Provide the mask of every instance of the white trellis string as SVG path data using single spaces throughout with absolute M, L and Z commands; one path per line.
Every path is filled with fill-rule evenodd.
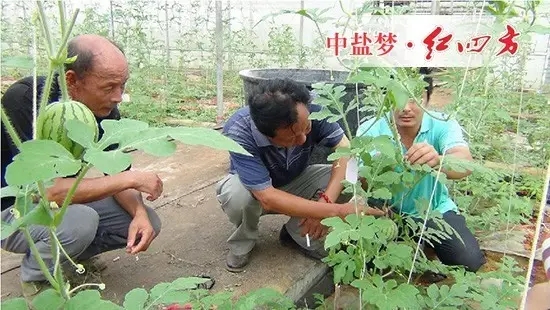
M 407 284 L 411 284 L 410 283 L 414 269 L 414 265 L 418 257 L 418 254 L 421 246 L 422 240 L 423 235 L 426 227 L 427 220 L 431 210 L 432 206 L 432 202 L 437 186 L 437 182 L 439 182 L 439 178 L 444 160 L 447 152 L 444 152 L 440 161 L 440 165 L 437 173 L 436 178 L 429 202 L 424 221 L 421 231 L 420 237 L 417 244 L 411 266 L 407 282 Z M 461 95 L 465 84 L 466 78 L 471 61 L 471 55 L 469 55 L 464 75 L 459 93 L 459 98 Z M 483 11 L 485 4 L 486 0 L 484 0 L 482 3 L 478 20 L 476 26 L 476 34 L 480 26 L 481 21 L 481 17 L 483 16 Z M 403 203 L 401 199 L 401 208 Z
M 408 278 L 407 283 L 408 284 L 410 283 L 414 269 L 414 265 L 418 256 L 418 255 L 422 241 L 422 238 L 425 231 L 426 227 L 427 220 L 431 210 L 432 206 L 433 197 L 434 197 L 437 186 L 437 182 L 439 182 L 439 176 L 440 176 L 443 164 L 446 154 L 446 152 L 444 152 L 441 159 L 440 158 L 440 163 L 432 192 L 430 198 L 428 206 L 421 231 L 419 240 L 418 240 L 413 259 Z

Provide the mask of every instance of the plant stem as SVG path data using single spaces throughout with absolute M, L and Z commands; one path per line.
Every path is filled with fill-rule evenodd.
M 61 209 L 61 211 L 55 216 L 54 221 L 54 225 L 59 225 L 70 203 L 73 196 L 76 191 L 79 184 L 84 177 L 88 171 L 92 166 L 93 165 L 88 163 L 84 167 L 79 173 L 75 181 L 72 185 L 64 199 Z
M 67 54 L 66 44 L 67 46 L 68 39 L 73 27 L 77 17 L 79 10 L 78 8 L 74 13 L 66 33 L 63 34 L 62 43 L 60 48 L 57 54 L 57 63 L 58 61 L 57 67 L 59 74 L 59 78 L 58 78 L 62 95 L 62 101 L 69 100 L 68 88 L 66 83 L 65 76 L 65 64 L 67 57 L 66 52 Z M 64 23 L 64 14 L 61 17 L 63 25 Z
M 65 22 L 65 14 L 64 5 L 62 1 L 60 0 L 58 0 L 58 6 L 60 18 L 60 24 L 61 34 L 63 37 L 66 33 Z M 63 44 L 62 46 L 64 46 Z
M 334 97 L 332 93 L 329 93 L 330 98 L 335 104 L 338 111 L 342 117 L 348 139 L 352 140 L 352 133 L 349 125 L 346 118 L 346 114 L 343 109 L 343 106 L 339 100 L 335 97 Z
M 80 289 L 87 286 L 96 286 L 103 290 L 105 286 L 103 283 L 98 284 L 94 283 L 84 283 L 86 284 L 82 284 L 74 288 L 69 291 L 69 295 L 70 295 L 79 289 Z
M 57 239 L 55 225 L 54 227 L 50 227 L 49 232 L 50 238 L 50 242 L 52 254 L 54 258 L 54 276 L 56 281 L 59 285 L 58 291 L 65 300 L 71 299 L 67 292 L 66 288 L 65 290 L 65 285 L 61 266 L 60 265 L 60 251 L 58 241 Z
M 51 36 L 48 25 L 46 21 L 46 16 L 42 1 L 38 0 L 37 1 L 38 10 L 39 14 L 39 18 L 42 24 L 42 29 L 45 37 L 46 45 L 46 50 L 51 62 L 51 58 L 53 55 L 53 46 Z
M 20 138 L 12 124 L 11 121 L 8 116 L 4 109 L 4 107 L 2 104 L 1 109 L 1 118 L 2 122 L 5 126 L 8 133 L 13 142 L 18 149 L 20 149 L 22 143 Z
M 48 67 L 48 72 L 44 86 L 42 90 L 42 94 L 40 102 L 38 109 L 38 118 L 42 115 L 49 101 L 50 97 L 50 92 L 52 85 L 55 71 L 53 65 L 50 63 Z
M 399 160 L 402 165 L 404 164 L 403 159 L 404 155 L 404 151 L 403 151 L 401 138 L 398 131 L 397 125 L 387 114 L 383 114 L 386 120 L 390 125 L 390 128 L 392 132 L 393 136 L 394 139 L 396 143 L 396 147 L 397 147 L 399 151 L 401 156 L 400 156 Z
M 21 229 L 30 247 L 32 253 L 35 259 L 39 265 L 41 270 L 48 281 L 54 288 L 54 289 L 58 291 L 60 290 L 59 285 L 50 273 L 50 272 L 44 261 L 41 257 L 36 247 L 35 243 L 30 234 L 27 227 L 22 227 Z
M 67 259 L 73 266 L 77 267 L 77 272 L 80 273 L 79 270 L 81 270 L 80 268 L 68 254 L 63 247 L 56 234 L 53 234 L 53 238 L 54 238 L 56 243 L 57 243 L 59 248 L 64 255 Z

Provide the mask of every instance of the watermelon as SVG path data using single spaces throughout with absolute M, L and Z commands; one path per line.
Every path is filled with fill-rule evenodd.
M 381 219 L 383 218 L 376 220 L 379 222 L 377 222 L 379 229 L 378 234 L 379 238 L 389 241 L 391 241 L 398 237 L 399 233 L 399 230 L 397 225 L 393 220 L 389 219 Z
M 99 134 L 99 130 L 96 119 L 92 111 L 85 105 L 77 101 L 68 101 L 56 102 L 49 104 L 39 116 L 37 122 L 37 139 L 52 140 L 57 142 L 63 146 L 76 158 L 80 158 L 84 150 L 81 145 L 71 140 L 67 135 L 67 131 L 65 127 L 66 120 L 76 119 L 90 126 L 94 133 L 94 141 L 97 141 Z

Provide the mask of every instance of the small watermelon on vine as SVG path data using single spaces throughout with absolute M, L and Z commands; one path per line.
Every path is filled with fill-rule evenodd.
M 68 120 L 75 119 L 84 123 L 90 127 L 94 133 L 94 141 L 97 141 L 99 134 L 99 130 L 96 118 L 91 110 L 85 104 L 72 100 L 53 102 L 46 106 L 43 112 L 38 116 L 37 125 L 37 139 L 48 140 L 52 140 L 60 144 L 64 147 L 76 158 L 80 158 L 85 148 L 69 138 L 67 132 L 65 125 Z

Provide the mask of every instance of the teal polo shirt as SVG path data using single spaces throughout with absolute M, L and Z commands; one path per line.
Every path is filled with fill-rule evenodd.
M 454 201 L 450 198 L 447 186 L 437 181 L 435 177 L 427 175 L 417 184 L 405 198 L 401 202 L 401 197 L 409 191 L 398 193 L 392 197 L 391 203 L 395 210 L 401 209 L 402 213 L 413 215 L 418 215 L 416 208 L 416 200 L 420 200 L 429 201 L 434 187 L 436 188 L 431 204 L 432 210 L 437 210 L 442 214 L 448 211 L 453 211 L 458 212 L 458 208 Z M 424 112 L 420 130 L 413 143 L 427 142 L 432 145 L 440 155 L 444 154 L 447 150 L 457 146 L 468 146 L 464 138 L 461 127 L 456 120 L 452 119 L 445 121 L 437 119 L 437 118 L 446 119 L 449 117 L 441 112 L 429 111 L 435 118 Z M 370 120 L 360 125 L 357 131 L 357 136 L 370 136 L 375 137 L 383 135 L 393 136 L 389 124 L 384 118 Z M 404 154 L 407 151 L 404 145 L 401 145 Z

